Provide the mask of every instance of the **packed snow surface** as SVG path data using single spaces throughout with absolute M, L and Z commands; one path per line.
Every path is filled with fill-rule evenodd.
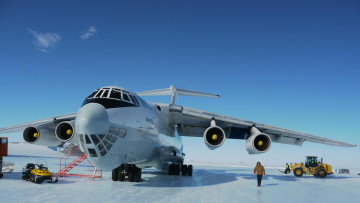
M 92 180 L 88 178 L 72 177 L 60 177 L 57 184 L 44 183 L 40 185 L 22 180 L 21 175 L 22 167 L 29 163 L 46 162 L 51 172 L 59 171 L 59 158 L 62 154 L 58 152 L 49 152 L 52 156 L 43 157 L 39 156 L 31 156 L 27 153 L 22 156 L 18 153 L 14 156 L 5 157 L 3 161 L 15 163 L 15 169 L 12 173 L 6 174 L 0 181 L 0 202 L 335 202 L 358 202 L 360 197 L 360 178 L 357 171 L 353 171 L 349 174 L 334 174 L 323 179 L 310 176 L 304 176 L 298 179 L 292 174 L 285 175 L 272 168 L 266 168 L 267 175 L 263 177 L 262 187 L 257 187 L 256 178 L 253 174 L 253 168 L 242 167 L 194 165 L 194 173 L 192 177 L 170 176 L 165 172 L 154 169 L 144 169 L 142 177 L 145 181 L 139 183 L 121 182 L 115 182 L 111 180 L 111 171 L 103 171 L 103 178 L 99 180 Z M 86 173 L 86 167 L 79 166 L 76 171 Z M 51 149 L 41 148 L 41 152 L 45 152 Z M 28 148 L 22 146 L 22 150 Z

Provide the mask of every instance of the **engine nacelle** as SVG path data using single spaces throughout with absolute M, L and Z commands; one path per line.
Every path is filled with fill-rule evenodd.
M 77 144 L 78 144 L 78 139 L 77 141 L 75 134 L 76 136 L 74 125 L 75 127 L 75 121 L 63 121 L 56 126 L 55 133 L 56 137 L 61 141 L 66 142 Z
M 250 128 L 251 135 L 246 141 L 246 148 L 249 154 L 258 154 L 267 152 L 270 148 L 272 143 L 271 139 L 267 134 L 263 133 L 262 133 L 254 126 Z
M 27 127 L 23 132 L 23 137 L 25 141 L 32 144 L 48 146 L 58 146 L 63 143 L 55 137 L 57 136 L 54 135 L 54 130 L 46 128 L 47 127 L 37 126 L 29 126 L 31 127 Z
M 213 150 L 219 147 L 224 143 L 225 139 L 225 133 L 223 129 L 218 126 L 216 126 L 216 124 L 214 120 L 212 120 L 211 123 L 210 127 L 209 127 L 205 130 L 203 135 L 206 146 L 211 150 Z

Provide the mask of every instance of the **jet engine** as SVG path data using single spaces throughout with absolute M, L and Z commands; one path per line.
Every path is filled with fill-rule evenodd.
M 65 142 L 76 143 L 76 144 L 78 143 L 74 137 L 75 137 L 74 135 L 76 134 L 74 129 L 75 123 L 75 121 L 64 121 L 60 123 L 56 126 L 55 133 L 56 137 L 61 141 Z
M 50 146 L 58 146 L 63 143 L 55 137 L 53 129 L 51 129 L 41 126 L 29 126 L 31 127 L 27 127 L 23 132 L 23 137 L 25 141 L 32 144 Z
M 209 127 L 205 130 L 203 135 L 206 146 L 211 150 L 213 150 L 219 147 L 224 143 L 225 139 L 225 133 L 223 129 L 218 126 L 216 126 L 216 124 L 214 120 L 212 120 L 211 123 L 210 127 Z
M 254 126 L 250 129 L 251 136 L 246 140 L 246 148 L 249 154 L 258 154 L 267 152 L 270 149 L 271 145 L 272 142 L 270 137 L 266 134 L 261 132 Z

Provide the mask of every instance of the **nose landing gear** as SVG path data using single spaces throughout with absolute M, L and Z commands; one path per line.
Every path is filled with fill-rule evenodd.
M 136 167 L 136 165 L 134 164 L 123 164 L 118 167 L 112 170 L 112 180 L 115 181 L 124 181 L 128 180 L 130 182 L 140 182 L 142 181 L 141 176 L 141 168 Z

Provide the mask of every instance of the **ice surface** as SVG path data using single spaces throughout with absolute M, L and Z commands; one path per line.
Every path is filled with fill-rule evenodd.
M 103 180 L 91 180 L 87 178 L 69 177 L 60 177 L 58 183 L 54 184 L 45 183 L 38 185 L 21 179 L 21 168 L 30 162 L 36 162 L 40 159 L 45 159 L 51 172 L 57 172 L 59 168 L 59 159 L 50 157 L 18 156 L 5 157 L 3 161 L 16 163 L 14 172 L 5 175 L 0 181 L 0 202 L 335 202 L 359 202 L 360 176 L 357 175 L 358 171 L 352 171 L 351 174 L 343 175 L 335 174 L 323 179 L 307 176 L 296 178 L 291 174 L 285 175 L 272 168 L 266 168 L 267 175 L 263 177 L 262 187 L 258 188 L 252 168 L 246 167 L 212 166 L 194 165 L 194 173 L 192 177 L 168 176 L 166 172 L 150 169 L 143 170 L 143 177 L 145 181 L 140 183 L 120 182 L 110 181 L 111 171 L 103 171 Z M 50 149 L 42 148 L 42 153 Z M 80 166 L 78 170 L 86 170 Z

